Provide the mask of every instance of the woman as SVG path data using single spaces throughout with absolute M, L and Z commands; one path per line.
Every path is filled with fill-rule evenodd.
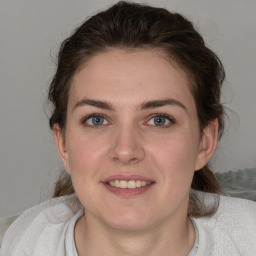
M 1 255 L 140 255 L 254 255 L 256 251 L 254 240 L 256 233 L 256 205 L 249 201 L 218 196 L 219 190 L 218 183 L 207 165 L 215 150 L 223 129 L 223 107 L 220 102 L 221 86 L 224 79 L 224 70 L 218 57 L 206 47 L 202 38 L 195 30 L 190 22 L 180 15 L 171 13 L 166 10 L 132 3 L 120 2 L 107 10 L 99 13 L 89 19 L 83 24 L 62 44 L 59 54 L 57 70 L 50 87 L 49 98 L 53 105 L 53 113 L 50 120 L 59 154 L 63 162 L 67 175 L 60 178 L 56 185 L 54 198 L 25 212 L 8 230 L 3 242 Z

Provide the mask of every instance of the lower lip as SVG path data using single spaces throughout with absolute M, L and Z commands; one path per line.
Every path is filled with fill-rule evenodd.
M 150 189 L 155 184 L 153 183 L 152 183 L 149 185 L 142 187 L 135 188 L 131 189 L 127 188 L 118 188 L 110 185 L 106 183 L 103 183 L 108 190 L 113 193 L 117 195 L 118 196 L 128 198 L 128 197 L 132 197 L 143 194 L 144 193 Z

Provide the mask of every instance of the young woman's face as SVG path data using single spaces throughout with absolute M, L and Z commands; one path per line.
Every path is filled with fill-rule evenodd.
M 149 50 L 125 51 L 115 49 L 93 56 L 75 75 L 72 81 L 69 97 L 65 135 L 55 125 L 55 136 L 60 153 L 66 169 L 70 173 L 76 193 L 84 207 L 87 215 L 87 220 L 94 219 L 105 225 L 116 228 L 133 230 L 150 228 L 165 222 L 186 217 L 188 207 L 189 193 L 194 171 L 201 168 L 210 159 L 205 156 L 205 146 L 200 135 L 197 114 L 194 100 L 188 86 L 188 79 L 184 71 L 174 66 L 158 52 Z

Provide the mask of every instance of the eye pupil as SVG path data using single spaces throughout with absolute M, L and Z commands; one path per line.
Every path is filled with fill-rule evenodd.
M 94 117 L 93 116 L 92 121 L 93 125 L 102 125 L 104 121 L 102 117 L 96 117 L 98 116 Z
M 166 122 L 166 118 L 165 117 L 157 116 L 158 117 L 154 117 L 154 124 L 158 126 L 166 125 L 165 124 Z

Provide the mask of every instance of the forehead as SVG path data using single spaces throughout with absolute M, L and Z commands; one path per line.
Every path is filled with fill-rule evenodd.
M 70 102 L 79 101 L 82 97 L 93 98 L 100 100 L 110 100 L 118 102 L 135 102 L 137 100 L 145 101 L 157 98 L 164 98 L 169 97 L 187 102 L 187 104 L 193 104 L 193 98 L 190 92 L 188 81 L 188 77 L 185 71 L 178 67 L 176 63 L 170 61 L 161 51 L 153 50 L 128 50 L 112 49 L 105 52 L 97 54 L 84 64 L 75 74 L 72 81 L 70 91 Z

